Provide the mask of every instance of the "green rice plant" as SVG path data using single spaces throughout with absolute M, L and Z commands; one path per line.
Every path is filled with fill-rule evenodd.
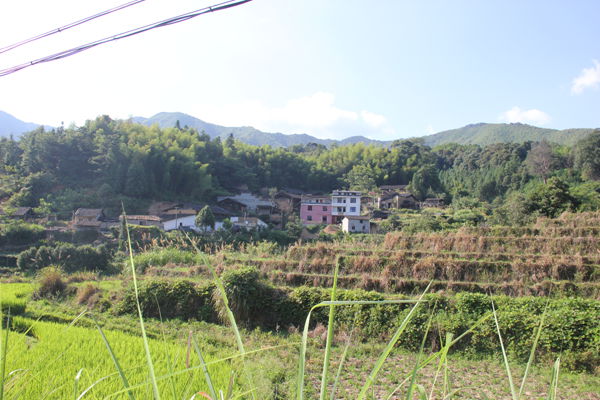
M 324 358 L 321 383 L 320 396 L 320 400 L 325 400 L 326 392 L 328 377 L 328 371 L 331 349 L 331 343 L 333 336 L 335 317 L 334 311 L 336 307 L 332 304 L 329 308 L 328 325 Z M 333 282 L 331 293 L 331 303 L 335 302 L 336 300 L 337 281 L 338 277 L 340 262 L 340 258 L 339 255 L 336 259 Z
M 127 234 L 127 243 L 132 276 L 136 298 L 136 303 L 142 335 L 146 357 L 146 362 L 149 370 L 149 374 L 152 382 L 153 394 L 155 400 L 160 400 L 160 395 L 156 381 L 156 378 L 150 350 L 148 344 L 148 340 L 146 332 L 138 294 L 139 293 L 138 289 L 135 265 L 133 257 L 133 252 L 130 234 L 125 211 L 123 206 L 123 217 L 125 222 L 125 226 Z

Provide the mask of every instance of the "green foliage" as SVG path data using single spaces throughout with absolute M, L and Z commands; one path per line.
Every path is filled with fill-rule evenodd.
M 162 267 L 168 264 L 191 266 L 200 265 L 202 261 L 200 257 L 195 252 L 172 248 L 162 248 L 134 255 L 133 259 L 137 270 L 140 273 L 144 273 L 148 267 Z
M 205 205 L 198 213 L 195 219 L 196 226 L 201 227 L 205 232 L 209 228 L 214 231 L 215 223 L 215 217 L 210 207 Z
M 574 147 L 574 158 L 576 167 L 580 169 L 584 178 L 592 180 L 600 180 L 600 130 L 596 130 L 594 133 L 583 139 Z
M 14 222 L 16 223 L 5 224 L 0 227 L 0 246 L 7 245 L 16 246 L 31 245 L 41 240 L 45 237 L 45 228 L 40 225 L 21 222 Z
M 89 245 L 77 246 L 67 243 L 63 243 L 52 246 L 42 246 L 38 248 L 32 247 L 20 253 L 17 258 L 17 267 L 26 272 L 33 272 L 52 265 L 61 267 L 66 272 L 71 273 L 77 271 L 93 271 L 106 272 L 109 270 L 112 257 L 107 248 L 103 246 L 97 248 Z
M 527 207 L 529 212 L 538 212 L 542 215 L 553 218 L 557 216 L 563 212 L 568 210 L 572 211 L 576 209 L 578 205 L 577 199 L 572 196 L 570 192 L 569 187 L 564 181 L 557 177 L 550 178 L 547 184 L 540 184 L 527 196 Z
M 192 319 L 208 321 L 215 321 L 216 316 L 212 302 L 212 292 L 214 288 L 213 284 L 197 287 L 192 282 L 184 280 L 171 281 L 165 280 L 146 280 L 139 286 L 138 293 L 141 310 L 144 317 L 155 318 L 171 318 Z M 119 314 L 129 313 L 133 314 L 137 313 L 136 299 L 133 285 L 126 292 L 121 302 L 117 305 L 115 312 Z

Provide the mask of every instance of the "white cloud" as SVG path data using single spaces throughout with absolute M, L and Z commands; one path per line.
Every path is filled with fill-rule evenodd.
M 252 126 L 263 131 L 288 133 L 306 133 L 322 138 L 343 138 L 356 135 L 362 135 L 370 137 L 389 137 L 395 133 L 384 116 L 367 110 L 355 111 L 343 109 L 335 105 L 335 97 L 332 93 L 324 92 L 317 92 L 311 95 L 289 100 L 284 105 L 272 107 L 257 100 L 252 100 L 236 104 L 230 104 L 219 107 L 214 105 L 202 104 L 195 106 L 189 113 L 205 121 L 227 126 Z
M 431 124 L 427 125 L 426 130 L 426 131 L 428 135 L 432 135 L 432 134 L 436 133 L 432 125 Z
M 585 89 L 592 88 L 597 88 L 600 84 L 600 62 L 593 60 L 594 66 L 590 68 L 585 68 L 581 71 L 580 75 L 576 77 L 573 81 L 571 89 L 571 94 L 581 94 Z
M 548 123 L 551 119 L 549 115 L 542 111 L 537 109 L 523 110 L 516 106 L 511 109 L 501 114 L 499 118 L 502 121 L 513 123 L 518 123 L 516 122 L 525 123 L 539 125 L 543 125 Z

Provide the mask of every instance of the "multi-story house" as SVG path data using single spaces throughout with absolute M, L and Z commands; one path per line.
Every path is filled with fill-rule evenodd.
M 304 225 L 317 224 L 332 224 L 332 201 L 330 196 L 315 196 L 307 195 L 302 197 L 300 205 L 300 216 L 301 220 Z
M 341 190 L 334 190 L 331 196 L 332 218 L 332 223 L 336 224 L 340 223 L 345 216 L 360 216 L 361 212 L 361 192 L 357 191 Z

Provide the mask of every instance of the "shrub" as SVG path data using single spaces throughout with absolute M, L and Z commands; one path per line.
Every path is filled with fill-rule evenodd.
M 0 245 L 11 245 L 15 246 L 30 245 L 42 240 L 45 236 L 45 231 L 44 227 L 40 225 L 21 222 L 17 222 L 4 225 L 0 233 Z
M 76 246 L 67 243 L 63 243 L 54 247 L 46 246 L 42 246 L 38 248 L 30 248 L 20 253 L 17 259 L 17 265 L 22 271 L 31 272 L 53 265 L 60 266 L 65 272 L 86 271 L 107 271 L 110 266 L 111 256 L 107 248 L 103 246 L 95 247 L 88 245 L 80 246 Z
M 140 285 L 138 295 L 142 312 L 145 317 L 157 318 L 161 317 L 166 318 L 197 319 L 211 322 L 215 320 L 211 297 L 213 285 L 196 288 L 192 282 L 184 280 L 173 281 L 161 280 L 147 280 Z M 126 292 L 125 296 L 117 307 L 116 312 L 120 314 L 137 312 L 134 288 L 130 287 Z
M 78 288 L 76 296 L 76 302 L 81 305 L 86 304 L 89 306 L 98 298 L 97 294 L 99 293 L 99 288 L 91 284 L 87 284 Z
M 63 279 L 62 272 L 59 268 L 51 266 L 52 267 L 47 267 L 41 270 L 38 276 L 38 288 L 33 295 L 34 299 L 48 298 L 53 299 L 61 297 L 66 293 L 68 287 Z

